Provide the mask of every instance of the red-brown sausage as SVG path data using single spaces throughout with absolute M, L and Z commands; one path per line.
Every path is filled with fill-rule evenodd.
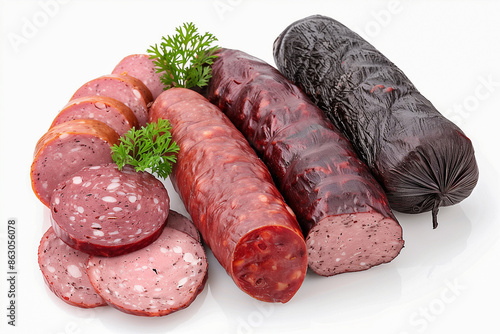
M 239 288 L 254 298 L 269 302 L 287 302 L 298 290 L 304 279 L 307 268 L 307 258 L 304 239 L 294 214 L 286 204 L 274 184 L 268 170 L 259 159 L 241 134 L 221 111 L 196 92 L 187 89 L 177 88 L 162 93 L 151 107 L 150 121 L 155 122 L 159 118 L 168 119 L 172 125 L 172 137 L 180 147 L 178 159 L 170 178 L 204 240 Z
M 366 165 L 358 158 L 349 142 L 326 120 L 321 111 L 301 91 L 269 64 L 238 50 L 222 50 L 213 66 L 213 76 L 208 89 L 209 99 L 221 108 L 248 140 L 269 168 L 281 192 L 296 214 L 305 234 L 310 268 L 320 275 L 328 276 L 344 272 L 364 270 L 379 264 L 388 262 L 398 255 L 403 245 L 402 230 L 388 205 L 387 199 L 381 187 L 372 176 Z

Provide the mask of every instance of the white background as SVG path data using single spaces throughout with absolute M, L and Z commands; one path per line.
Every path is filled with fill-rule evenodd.
M 0 1 L 0 169 L 1 173 L 0 188 L 0 332 L 16 333 L 274 333 L 282 330 L 291 333 L 333 332 L 340 333 L 440 333 L 489 332 L 498 325 L 500 231 L 499 206 L 499 168 L 493 158 L 498 155 L 498 117 L 500 97 L 500 1 L 274 1 L 236 0 L 174 1 L 53 1 Z M 36 141 L 48 128 L 53 118 L 78 87 L 90 79 L 109 73 L 120 59 L 131 53 L 141 53 L 184 22 L 193 21 L 201 32 L 210 31 L 219 38 L 219 45 L 243 50 L 273 64 L 272 43 L 284 28 L 297 19 L 317 13 L 333 17 L 360 33 L 401 68 L 442 113 L 457 123 L 473 141 L 480 170 L 480 181 L 473 194 L 459 205 L 440 209 L 438 230 L 432 230 L 430 213 L 414 216 L 397 214 L 403 227 L 406 246 L 394 262 L 365 271 L 326 278 L 309 274 L 296 296 L 287 304 L 261 304 L 239 291 L 211 254 L 208 286 L 189 308 L 162 318 L 144 318 L 127 315 L 108 307 L 88 310 L 71 307 L 59 300 L 46 288 L 37 264 L 37 247 L 43 232 L 48 228 L 47 211 L 34 196 L 30 185 L 29 170 Z M 16 218 L 18 249 L 17 316 L 15 328 L 7 325 L 7 220 Z M 173 208 L 185 213 L 183 206 L 169 184 Z

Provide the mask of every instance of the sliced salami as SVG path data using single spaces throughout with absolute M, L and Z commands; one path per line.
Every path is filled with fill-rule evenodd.
M 111 153 L 111 146 L 118 143 L 119 135 L 111 128 L 98 120 L 79 119 L 62 123 L 51 128 L 41 137 L 36 146 L 30 175 L 33 191 L 43 204 L 48 206 L 53 191 L 58 184 L 85 166 L 89 166 L 112 162 Z
M 182 309 L 190 305 L 204 288 L 207 279 L 208 265 L 204 249 L 200 243 L 185 233 L 166 226 L 157 240 L 143 249 L 124 255 L 111 258 L 91 256 L 88 262 L 87 271 L 91 283 L 99 294 L 112 306 L 126 313 L 142 316 L 163 316 Z
M 157 98 L 151 108 L 150 119 L 153 123 L 159 118 L 168 119 L 172 125 L 172 137 L 180 147 L 178 159 L 170 176 L 174 187 L 179 194 L 195 225 L 219 262 L 226 270 L 240 289 L 256 299 L 269 302 L 287 302 L 293 297 L 303 282 L 307 268 L 307 258 L 304 238 L 293 212 L 287 205 L 274 184 L 269 172 L 242 135 L 222 112 L 199 94 L 189 89 L 175 88 L 166 91 Z
M 120 171 L 115 163 L 83 168 L 65 181 L 59 184 L 53 193 L 50 204 L 52 221 L 55 233 L 65 242 L 72 247 L 87 253 L 102 256 L 115 256 L 131 252 L 146 246 L 155 240 L 159 236 L 168 216 L 169 208 L 169 199 L 167 191 L 162 182 L 147 172 L 137 172 L 131 166 L 127 165 Z
M 140 80 L 130 76 L 110 74 L 111 75 L 105 75 L 87 82 L 76 91 L 70 100 L 87 96 L 94 96 L 94 95 L 111 97 L 123 103 L 133 111 L 139 123 L 139 126 L 146 126 L 148 119 L 148 106 L 153 100 L 151 93 L 149 90 Z
M 199 232 L 192 221 L 186 217 L 176 211 L 170 210 L 166 225 L 167 226 L 178 230 L 186 233 L 192 237 L 199 242 L 201 242 L 201 237 Z
M 52 227 L 50 227 L 43 236 L 40 242 L 38 250 L 38 263 L 45 281 L 49 288 L 58 298 L 71 305 L 86 308 L 90 308 L 107 305 L 107 304 L 94 289 L 87 276 L 86 265 L 88 261 L 89 255 L 71 248 L 55 235 Z
M 123 103 L 115 99 L 109 97 L 96 95 L 83 97 L 72 100 L 65 106 L 62 109 L 55 118 L 51 126 L 51 127 L 70 120 L 77 119 L 94 119 L 102 122 L 106 124 L 116 131 L 121 136 L 123 135 L 133 127 L 138 127 L 138 123 L 137 118 L 130 108 Z
M 161 83 L 160 76 L 157 72 L 153 60 L 150 59 L 149 55 L 143 54 L 133 54 L 124 58 L 117 64 L 112 73 L 114 74 L 121 75 L 125 74 L 136 78 L 142 81 L 148 88 L 151 92 L 154 100 L 163 92 L 163 84 Z

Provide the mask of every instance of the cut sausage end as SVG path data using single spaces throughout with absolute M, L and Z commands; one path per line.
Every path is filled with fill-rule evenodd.
M 307 270 L 307 258 L 305 244 L 303 237 L 292 230 L 281 226 L 267 226 L 255 230 L 247 234 L 236 246 L 233 257 L 235 260 L 232 265 L 233 275 L 235 282 L 242 290 L 258 300 L 269 302 L 280 302 L 284 303 L 290 300 L 302 284 Z
M 311 230 L 306 239 L 309 267 L 316 273 L 323 276 L 330 276 L 346 272 L 351 272 L 365 270 L 377 265 L 390 262 L 399 254 L 404 244 L 401 227 L 394 219 L 385 217 L 375 212 L 365 212 L 367 213 L 345 214 L 327 217 L 317 223 Z

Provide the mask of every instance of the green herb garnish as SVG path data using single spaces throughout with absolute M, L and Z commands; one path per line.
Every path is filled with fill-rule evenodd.
M 169 120 L 159 119 L 157 123 L 150 123 L 146 126 L 138 130 L 133 128 L 123 135 L 119 140 L 119 145 L 115 144 L 111 149 L 112 153 L 112 158 L 121 170 L 126 163 L 134 167 L 136 171 L 144 171 L 149 168 L 152 172 L 163 178 L 167 178 L 172 171 L 172 164 L 176 162 L 176 155 L 179 151 L 179 146 L 172 140 L 170 131 L 171 127 Z
M 197 32 L 197 29 L 193 23 L 184 23 L 183 26 L 176 28 L 177 34 L 172 36 L 163 37 L 160 46 L 156 45 L 152 46 L 148 50 L 151 59 L 153 59 L 158 73 L 162 73 L 161 80 L 166 89 L 174 87 L 183 87 L 187 88 L 200 87 L 207 85 L 211 75 L 211 66 L 216 56 L 215 52 L 220 48 L 216 46 L 210 46 L 213 42 L 217 41 L 216 37 L 209 33 L 201 35 Z

